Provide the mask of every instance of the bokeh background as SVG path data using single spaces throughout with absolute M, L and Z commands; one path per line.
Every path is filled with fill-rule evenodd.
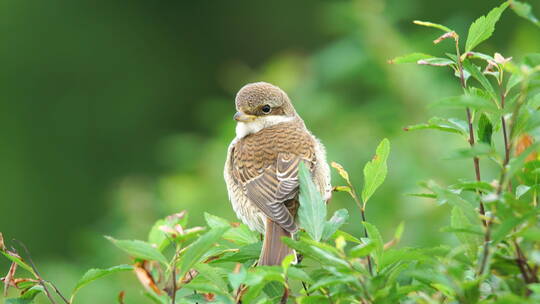
M 441 112 L 427 107 L 430 102 L 459 92 L 458 82 L 449 71 L 435 68 L 388 64 L 387 59 L 414 51 L 440 55 L 452 50 L 451 42 L 435 47 L 432 42 L 441 32 L 411 24 L 414 19 L 434 21 L 455 28 L 464 38 L 469 24 L 500 1 L 361 0 L 353 1 L 72 1 L 60 0 L 40 1 L 5 0 L 0 2 L 1 45 L 0 52 L 0 229 L 8 242 L 16 238 L 27 245 L 42 275 L 68 293 L 86 269 L 129 262 L 129 258 L 111 245 L 103 236 L 144 239 L 152 223 L 163 216 L 188 209 L 192 225 L 202 225 L 204 211 L 235 220 L 221 175 L 227 146 L 234 136 L 234 95 L 241 86 L 252 81 L 270 81 L 286 90 L 310 129 L 327 145 L 328 159 L 345 165 L 358 189 L 362 184 L 362 169 L 383 137 L 391 139 L 388 179 L 368 204 L 367 217 L 389 239 L 398 223 L 405 221 L 404 246 L 424 246 L 455 242 L 450 235 L 439 232 L 450 209 L 431 201 L 405 195 L 419 190 L 418 181 L 432 179 L 444 185 L 462 178 L 473 178 L 472 164 L 467 160 L 444 160 L 454 149 L 467 146 L 461 137 L 428 131 L 404 132 L 403 126 L 426 121 L 432 115 L 464 117 L 462 112 Z M 492 39 L 480 46 L 480 50 L 491 54 L 496 51 L 519 60 L 525 53 L 540 51 L 540 30 L 508 10 L 503 16 Z M 89 286 L 78 295 L 79 303 L 112 303 L 120 290 L 126 290 L 126 303 L 147 303 L 134 276 L 125 272 Z M 331 211 L 346 207 L 352 216 L 344 229 L 352 233 L 360 232 L 359 213 L 354 204 L 345 194 L 336 193 L 329 207 Z M 8 263 L 0 258 L 0 273 L 7 273 Z M 333 184 L 343 184 L 334 171 Z M 483 175 L 490 179 L 488 167 Z

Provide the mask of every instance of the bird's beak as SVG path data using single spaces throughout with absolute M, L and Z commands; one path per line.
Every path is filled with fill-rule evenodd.
M 257 116 L 253 115 L 246 114 L 242 112 L 236 112 L 233 117 L 233 119 L 239 122 L 249 122 L 253 121 L 256 117 Z

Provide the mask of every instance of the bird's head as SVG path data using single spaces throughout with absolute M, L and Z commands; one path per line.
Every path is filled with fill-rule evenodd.
M 241 138 L 247 135 L 258 132 L 263 129 L 280 123 L 292 121 L 296 119 L 300 120 L 289 98 L 285 92 L 278 87 L 265 82 L 258 82 L 245 85 L 237 94 L 235 102 L 237 111 L 233 118 L 238 122 L 236 130 L 237 137 Z
M 245 86 L 240 89 L 236 96 L 236 107 L 237 113 L 233 116 L 236 121 L 247 123 L 264 119 L 271 116 L 294 117 L 296 113 L 286 93 L 278 87 L 265 82 L 258 82 L 245 85 Z

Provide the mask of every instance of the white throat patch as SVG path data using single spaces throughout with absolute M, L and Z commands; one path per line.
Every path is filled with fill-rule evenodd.
M 253 121 L 245 123 L 246 122 L 238 122 L 236 128 L 236 138 L 239 139 L 244 137 L 250 134 L 256 133 L 263 129 L 280 123 L 293 121 L 295 117 L 279 116 L 263 116 L 257 118 Z

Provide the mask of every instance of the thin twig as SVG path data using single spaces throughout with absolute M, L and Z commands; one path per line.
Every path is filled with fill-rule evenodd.
M 305 291 L 307 296 L 311 295 L 310 294 L 307 287 L 305 282 L 303 281 L 301 281 L 303 288 Z
M 25 251 L 28 257 L 28 260 L 36 278 L 41 286 L 42 286 L 48 298 L 51 303 L 56 304 L 56 302 L 53 298 L 44 281 L 39 274 L 35 265 L 30 255 L 28 250 L 25 245 L 21 242 L 15 239 L 13 239 L 13 241 L 18 243 Z M 12 248 L 12 249 L 14 253 L 18 254 L 17 250 L 13 247 Z M 68 303 L 70 302 L 65 302 Z

